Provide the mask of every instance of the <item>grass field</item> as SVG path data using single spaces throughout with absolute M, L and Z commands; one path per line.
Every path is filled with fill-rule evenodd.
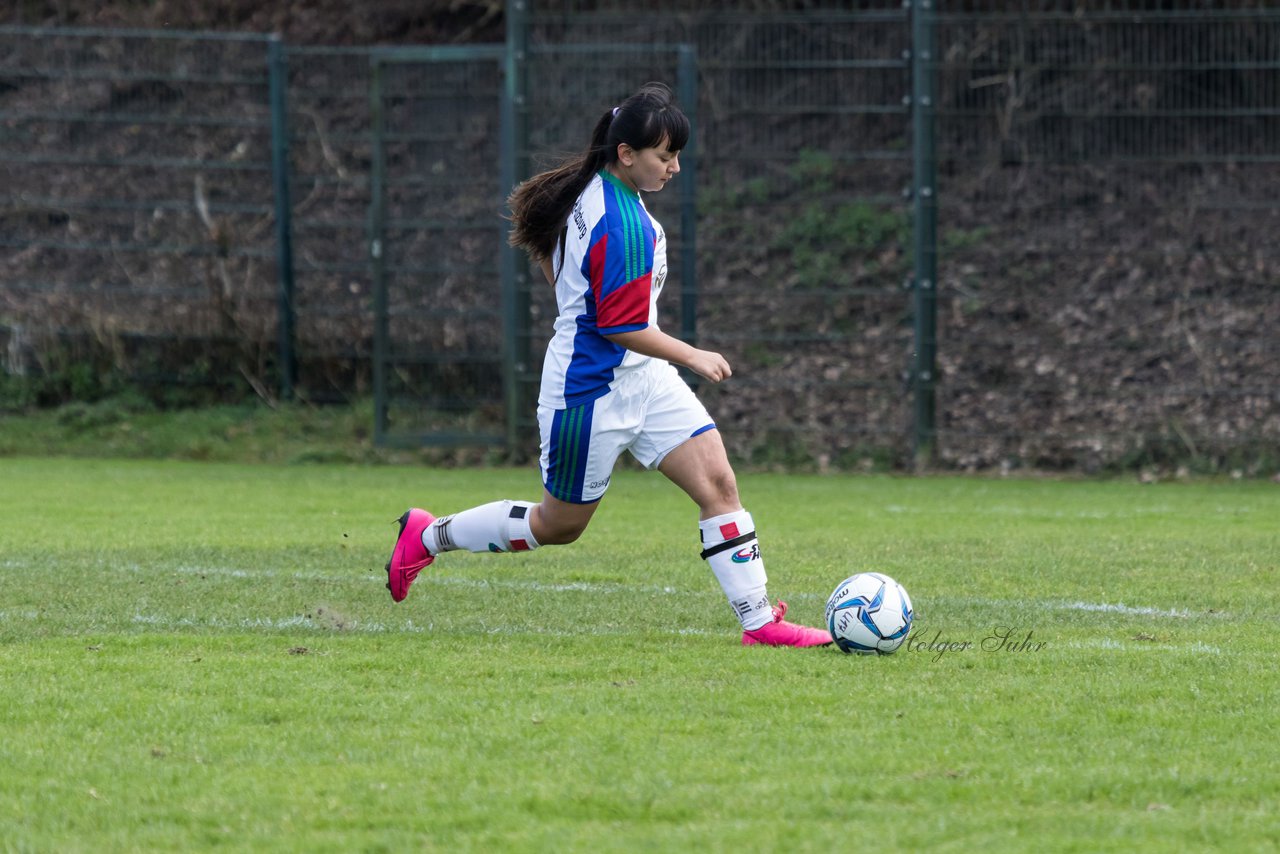
M 395 606 L 383 588 L 394 517 L 411 503 L 446 512 L 501 497 L 537 497 L 530 471 L 0 458 L 0 849 L 16 851 L 251 850 L 320 851 L 1027 851 L 1258 851 L 1280 847 L 1276 661 L 1280 654 L 1280 486 L 1256 482 L 1175 483 L 744 475 L 742 492 L 758 523 L 774 596 L 789 600 L 794 618 L 817 623 L 826 595 L 845 574 L 869 568 L 895 575 L 914 596 L 918 630 L 907 647 L 890 657 L 740 647 L 732 615 L 698 552 L 694 507 L 660 476 L 621 471 L 592 527 L 577 545 L 522 555 L 448 554 Z

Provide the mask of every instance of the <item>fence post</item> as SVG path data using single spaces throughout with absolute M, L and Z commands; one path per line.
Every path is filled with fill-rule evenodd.
M 282 400 L 293 398 L 297 375 L 295 336 L 294 273 L 292 251 L 291 201 L 289 187 L 289 144 L 286 108 L 287 66 L 283 42 L 278 34 L 273 34 L 268 42 L 269 89 L 272 143 L 272 167 L 277 241 L 276 245 L 278 286 L 278 331 L 279 393 Z
M 681 243 L 681 339 L 690 344 L 696 344 L 696 327 L 698 292 L 696 256 L 696 239 L 697 137 L 698 68 L 696 46 L 682 43 L 678 48 L 678 99 L 682 109 L 691 122 L 693 132 L 685 151 L 681 153 Z
M 505 388 L 505 429 L 507 453 L 514 453 L 520 440 L 519 426 L 525 409 L 524 379 L 528 369 L 529 353 L 528 333 L 530 304 L 528 267 L 522 251 L 506 245 L 506 226 L 504 222 L 500 238 L 504 336 L 503 380 Z M 502 102 L 501 177 L 503 194 L 509 194 L 516 184 L 527 176 L 528 125 L 526 111 L 529 11 L 529 0 L 506 0 L 505 85 Z
M 913 280 L 914 350 L 911 378 L 914 395 L 914 421 L 913 452 L 915 468 L 925 467 L 933 460 L 936 441 L 936 360 L 937 224 L 935 126 L 935 53 L 934 0 L 913 0 L 912 5 L 912 51 L 913 235 L 914 276 Z
M 374 443 L 379 446 L 384 443 L 388 427 L 389 409 L 387 385 L 389 314 L 384 252 L 386 208 L 385 191 L 385 122 L 383 86 L 384 64 L 375 52 L 371 57 L 370 107 L 372 140 L 371 139 L 369 238 L 368 247 L 373 293 L 374 327 L 373 354 L 374 418 Z

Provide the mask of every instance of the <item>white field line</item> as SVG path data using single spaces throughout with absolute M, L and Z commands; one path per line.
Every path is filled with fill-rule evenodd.
M 1111 651 L 1134 652 L 1161 651 L 1169 651 L 1188 652 L 1205 655 L 1221 656 L 1223 652 L 1221 648 L 1197 641 L 1188 645 L 1174 646 L 1149 642 L 1121 641 L 1108 638 L 1098 638 L 1089 640 L 1073 641 L 1063 644 L 1066 648 L 1077 649 L 1101 649 Z
M 1165 505 L 1138 506 L 1115 511 L 1101 511 L 1093 509 L 1067 510 L 1049 510 L 1038 506 L 1004 505 L 989 505 L 982 508 L 984 514 L 993 516 L 1028 517 L 1051 519 L 1120 520 L 1178 515 L 1189 513 L 1188 508 Z M 890 515 L 945 515 L 968 514 L 973 511 L 968 506 L 951 510 L 940 508 L 889 504 L 878 509 Z M 1212 507 L 1197 507 L 1194 512 L 1197 517 L 1211 515 L 1235 517 L 1260 511 L 1258 507 L 1238 505 L 1216 505 Z
M 333 627 L 324 618 L 315 620 L 299 616 L 276 619 L 265 617 L 228 620 L 215 616 L 198 619 L 188 617 L 176 618 L 155 614 L 135 614 L 132 623 L 165 628 L 209 628 L 291 630 L 314 630 L 324 634 L 349 632 L 379 634 L 426 633 L 436 631 L 433 622 L 423 625 L 410 620 L 398 625 L 391 625 L 377 621 L 345 620 L 340 629 Z M 583 626 L 572 631 L 481 623 L 480 629 L 484 634 L 499 635 L 521 635 L 528 634 L 559 637 L 603 636 L 629 634 L 627 630 L 596 626 Z M 695 628 L 656 629 L 657 633 L 675 635 L 718 635 L 726 632 Z M 469 634 L 474 633 L 464 629 L 453 629 L 448 634 Z
M 17 611 L 8 611 L 0 610 L 0 623 L 9 622 L 19 622 L 34 621 L 40 618 L 39 612 L 31 609 Z
M 1230 616 L 1221 611 L 1197 613 L 1183 609 L 1168 609 L 1149 606 L 1130 605 L 1123 603 L 1102 603 L 1078 601 L 1068 601 L 951 597 L 948 600 L 960 604 L 999 609 L 1011 612 L 1031 611 L 1075 611 L 1118 614 L 1128 616 L 1139 616 L 1175 619 L 1186 619 L 1209 616 L 1217 618 Z
M 425 634 L 437 631 L 433 623 L 422 624 L 409 620 L 396 624 L 348 619 L 340 630 L 322 620 L 312 620 L 297 615 L 281 618 L 262 617 L 231 619 L 215 616 L 203 618 L 182 617 L 153 613 L 137 613 L 129 621 L 134 625 L 161 630 L 205 629 L 286 631 L 311 634 L 355 633 L 360 634 Z M 1110 638 L 1096 638 L 1059 643 L 1048 641 L 1052 646 L 1070 649 L 1095 650 L 1129 653 L 1189 653 L 1211 656 L 1224 655 L 1222 648 L 1198 641 L 1185 645 L 1129 641 Z M 481 633 L 492 635 L 531 635 L 562 638 L 614 636 L 631 633 L 627 630 L 597 625 L 580 625 L 572 631 L 524 626 L 482 624 Z M 646 632 L 675 636 L 719 636 L 732 637 L 737 634 L 729 629 L 709 629 L 690 627 L 674 627 L 665 629 L 648 628 Z M 0 622 L 37 621 L 41 616 L 35 611 L 0 612 Z M 444 631 L 449 635 L 476 633 L 464 627 Z M 100 632 L 105 627 L 97 622 L 91 629 Z
M 613 582 L 547 582 L 531 579 L 487 578 L 465 578 L 432 574 L 419 576 L 417 584 L 428 586 L 435 585 L 474 589 L 518 590 L 539 593 L 582 592 L 600 594 L 695 595 L 706 591 L 677 587 Z M 950 599 L 965 604 L 1014 610 L 1061 611 L 1077 611 L 1181 619 L 1203 616 L 1225 617 L 1227 613 L 1218 611 L 1211 615 L 1197 613 L 1183 609 L 1170 609 L 1122 603 L 980 598 Z M 343 577 L 328 574 L 296 572 L 279 573 L 273 570 L 250 571 L 221 567 L 179 566 L 174 571 L 190 574 L 227 576 L 237 578 L 276 577 L 282 576 L 304 580 L 340 581 Z M 796 601 L 823 601 L 821 594 L 800 592 L 784 594 L 784 598 Z M 381 571 L 349 577 L 384 584 L 386 579 Z
M 419 575 L 417 586 L 443 586 L 485 590 L 493 589 L 548 593 L 580 592 L 598 594 L 659 595 L 700 595 L 711 591 L 707 585 L 701 585 L 699 589 L 615 582 L 547 582 L 531 579 L 453 577 L 436 574 Z M 1014 611 L 1077 611 L 1178 619 L 1186 619 L 1202 616 L 1225 617 L 1230 615 L 1220 611 L 1209 614 L 1169 608 L 1101 602 L 982 598 L 978 597 L 946 597 L 942 601 Z M 365 583 L 385 584 L 385 575 L 379 570 L 347 575 L 303 571 L 253 570 L 227 566 L 178 565 L 171 570 L 183 574 L 241 579 L 286 578 L 308 581 L 337 582 L 355 580 Z M 793 601 L 821 601 L 824 597 L 815 593 L 793 592 L 782 596 Z M 144 571 L 137 564 L 117 565 L 110 568 L 131 572 Z M 0 567 L 24 569 L 29 567 L 21 562 L 6 561 Z M 7 613 L 0 610 L 0 619 L 4 619 Z
M 1162 609 L 1146 606 L 1129 606 L 1122 603 L 1089 603 L 1077 601 L 1066 603 L 1045 603 L 1048 607 L 1061 610 L 1072 610 L 1116 613 L 1128 615 L 1179 618 L 1189 618 L 1197 615 L 1185 610 L 1177 609 Z
M 614 582 L 546 582 L 530 579 L 466 578 L 437 575 L 419 576 L 417 584 L 447 586 L 469 589 L 517 590 L 538 593 L 581 592 L 603 594 L 689 595 L 701 592 L 669 586 L 630 584 Z M 1122 603 L 1094 603 L 1077 601 L 1009 600 L 965 598 L 964 603 L 1008 609 L 1051 611 L 1079 611 L 1183 619 L 1201 616 L 1183 609 L 1163 609 L 1150 606 L 1133 606 Z M 222 574 L 234 577 L 251 577 L 276 574 L 269 570 L 259 572 L 193 567 L 178 567 L 176 571 L 200 574 Z M 797 601 L 820 601 L 822 596 L 811 593 L 794 593 L 785 597 Z M 293 578 L 335 580 L 335 576 L 316 574 L 290 573 Z M 384 579 L 381 573 L 366 573 L 365 578 L 382 584 Z M 1225 616 L 1221 611 L 1212 616 Z
M 204 629 L 281 631 L 319 635 L 354 633 L 359 634 L 428 634 L 438 631 L 433 623 L 422 624 L 411 620 L 395 623 L 347 618 L 338 627 L 330 617 L 313 619 L 297 615 L 279 618 L 257 617 L 230 619 L 216 615 L 205 617 L 175 616 L 151 612 L 134 614 L 129 622 L 136 626 L 160 630 Z M 1070 649 L 1097 650 L 1130 653 L 1189 653 L 1211 656 L 1224 655 L 1222 648 L 1198 641 L 1188 644 L 1151 643 L 1105 638 L 1094 638 L 1060 643 L 1048 641 L 1051 646 Z M 581 624 L 572 630 L 541 628 L 480 622 L 478 629 L 481 634 L 568 638 L 617 636 L 631 633 L 629 629 L 595 625 Z M 720 636 L 736 639 L 736 631 L 726 627 L 713 629 L 690 627 L 650 628 L 645 633 L 675 636 Z M 41 617 L 36 611 L 0 611 L 0 622 L 38 621 Z M 475 627 L 462 626 L 443 630 L 446 635 L 477 634 Z M 88 629 L 101 631 L 108 627 L 96 620 Z
M 469 579 L 440 575 L 420 575 L 416 584 L 420 586 L 436 585 L 479 590 L 524 590 L 531 593 L 613 593 L 655 595 L 699 595 L 712 592 L 708 585 L 699 585 L 699 589 L 652 584 L 627 584 L 620 581 L 541 581 L 534 579 Z M 1181 608 L 1161 608 L 1113 602 L 1084 602 L 1080 600 L 1004 599 L 974 597 L 946 597 L 951 602 L 987 608 L 1000 608 L 1009 611 L 1083 611 L 1142 617 L 1163 617 L 1178 620 L 1202 616 L 1227 617 L 1227 612 L 1200 613 Z M 379 570 L 343 576 L 320 572 L 263 570 L 247 570 L 241 567 L 180 565 L 169 569 L 184 575 L 227 577 L 231 579 L 272 579 L 277 576 L 306 581 L 332 581 L 356 580 L 366 583 L 385 584 L 385 575 Z M 783 598 L 805 603 L 824 599 L 818 593 L 783 593 Z M 132 565 L 109 565 L 119 571 L 141 572 L 143 567 Z M 18 561 L 4 561 L 0 567 L 28 568 Z M 0 611 L 0 619 L 6 612 Z
M 534 580 L 493 578 L 483 579 L 453 577 L 424 573 L 414 584 L 424 586 L 452 586 L 477 589 L 509 589 L 553 593 L 574 592 L 667 595 L 689 592 L 671 586 L 637 585 L 614 582 L 571 582 L 553 583 Z M 329 581 L 353 580 L 372 581 L 383 586 L 386 582 L 385 573 L 380 570 L 347 576 L 309 572 L 279 572 L 267 569 L 250 571 L 229 567 L 177 566 L 172 570 L 184 574 L 241 578 L 261 578 L 284 577 L 302 580 Z
M 312 620 L 298 615 L 233 619 L 216 616 L 198 619 L 142 612 L 133 616 L 133 624 L 175 629 L 188 628 L 347 631 L 366 633 L 417 633 L 433 631 L 432 625 L 423 626 L 410 620 L 397 624 L 346 619 L 340 628 L 327 619 Z M 609 582 L 545 582 L 533 579 L 468 578 L 424 574 L 417 582 L 420 587 L 440 586 L 479 590 L 502 590 L 552 594 L 571 593 L 646 595 L 711 595 L 714 590 Z M 1023 600 L 949 597 L 943 600 L 1013 613 L 1071 611 L 1178 620 L 1201 616 L 1226 617 L 1226 613 L 1199 614 L 1181 609 L 1104 602 Z M 354 581 L 384 583 L 385 577 L 380 571 L 341 575 L 313 572 L 215 566 L 179 565 L 172 570 L 184 574 L 240 579 L 285 578 L 325 582 Z M 1166 645 L 1122 642 L 1104 638 L 1093 641 L 1068 643 L 1067 647 L 1121 649 L 1132 651 L 1186 649 L 1216 656 L 1221 650 L 1201 643 L 1188 647 L 1170 647 Z M 618 629 L 584 626 L 574 631 L 533 630 L 526 626 L 483 625 L 483 631 L 493 634 L 537 634 L 547 636 L 616 635 L 624 632 Z M 0 610 L 0 623 L 32 622 L 42 619 L 38 611 L 28 609 L 10 611 Z M 662 633 L 676 635 L 716 635 L 724 632 L 692 628 L 671 628 Z M 793 593 L 784 597 L 796 603 L 822 601 L 822 596 L 811 593 Z M 111 564 L 110 568 L 131 572 L 143 571 L 137 564 Z M 5 561 L 0 566 L 7 568 L 27 568 L 21 561 Z
M 312 619 L 297 615 L 285 617 L 253 617 L 230 619 L 216 615 L 205 617 L 176 616 L 152 612 L 135 614 L 127 621 L 133 625 L 166 630 L 199 629 L 292 631 L 322 634 L 419 634 L 437 631 L 434 623 L 421 624 L 411 620 L 395 623 L 349 618 L 342 619 L 340 627 L 334 620 L 323 618 Z M 599 637 L 630 634 L 630 630 L 594 625 L 583 625 L 572 631 L 486 623 L 482 622 L 478 628 L 481 633 L 495 635 L 531 635 L 568 638 L 587 636 Z M 645 632 L 678 636 L 734 636 L 730 629 L 716 630 L 690 627 L 650 628 Z M 37 622 L 42 616 L 34 611 L 10 612 L 0 611 L 0 623 Z M 473 629 L 463 627 L 447 630 L 446 634 L 475 634 Z M 86 630 L 102 631 L 109 626 L 95 619 L 92 626 L 86 626 Z

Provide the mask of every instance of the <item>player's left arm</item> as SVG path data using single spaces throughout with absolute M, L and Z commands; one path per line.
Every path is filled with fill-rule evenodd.
M 685 342 L 671 336 L 652 326 L 647 326 L 642 329 L 603 335 L 611 342 L 639 354 L 662 359 L 686 367 L 704 378 L 717 383 L 729 378 L 733 374 L 730 365 L 720 353 L 696 348 Z
M 653 243 L 645 247 L 645 267 L 637 269 L 634 257 L 625 248 L 637 246 L 640 234 L 617 221 L 593 243 L 587 255 L 589 280 L 595 302 L 597 331 L 611 343 L 644 356 L 659 358 L 685 367 L 714 383 L 728 379 L 732 372 L 727 360 L 719 353 L 696 348 L 663 332 L 650 322 L 653 266 Z

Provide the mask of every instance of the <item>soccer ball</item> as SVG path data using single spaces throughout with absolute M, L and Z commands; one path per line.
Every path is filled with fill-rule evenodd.
M 874 654 L 891 654 L 905 641 L 912 626 L 913 612 L 911 601 L 905 589 L 893 579 L 881 573 L 865 572 L 850 577 L 839 584 L 828 600 L 825 611 L 826 623 L 836 646 L 845 653 Z

